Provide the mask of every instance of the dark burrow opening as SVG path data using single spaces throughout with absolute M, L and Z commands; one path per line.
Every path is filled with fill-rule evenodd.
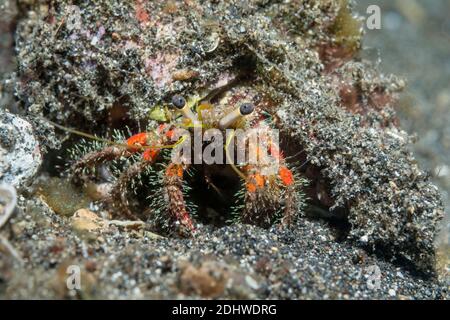
M 229 165 L 213 165 L 209 166 L 201 165 L 195 165 L 185 177 L 186 183 L 193 189 L 189 192 L 191 201 L 195 203 L 197 207 L 197 212 L 195 218 L 200 222 L 204 224 L 210 224 L 218 227 L 226 225 L 227 223 L 236 219 L 233 213 L 233 207 L 239 205 L 239 200 L 236 193 L 244 187 L 240 179 Z

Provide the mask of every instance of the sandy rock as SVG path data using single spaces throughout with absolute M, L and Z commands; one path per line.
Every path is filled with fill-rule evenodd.
M 94 231 L 98 231 L 104 228 L 106 224 L 104 220 L 96 215 L 95 213 L 87 209 L 80 209 L 74 213 L 71 219 L 72 226 L 76 231 L 83 232 L 85 231 L 89 232 Z
M 230 274 L 224 266 L 216 262 L 206 261 L 198 268 L 189 263 L 182 266 L 182 270 L 180 276 L 180 285 L 181 291 L 187 294 L 194 293 L 204 297 L 208 297 L 213 298 L 222 295 L 225 289 L 226 284 L 230 278 Z
M 187 295 L 197 295 L 209 298 L 216 298 L 226 294 L 231 297 L 239 299 L 250 299 L 255 297 L 261 287 L 255 275 L 251 275 L 241 269 L 233 264 L 229 264 L 223 261 L 219 261 L 202 258 L 198 261 L 193 263 L 181 260 L 180 267 L 179 285 L 180 291 Z
M 141 230 L 145 227 L 145 223 L 141 221 L 117 220 L 110 220 L 104 219 L 100 217 L 95 213 L 85 208 L 83 208 L 76 211 L 71 218 L 71 223 L 73 228 L 77 231 L 83 232 L 85 231 L 90 232 L 103 231 L 112 232 L 116 232 L 117 230 L 132 233 L 136 233 Z

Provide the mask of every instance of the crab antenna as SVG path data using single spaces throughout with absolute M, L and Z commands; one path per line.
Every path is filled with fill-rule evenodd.
M 249 103 L 244 103 L 238 108 L 237 108 L 224 116 L 224 117 L 220 119 L 219 124 L 219 128 L 221 129 L 225 129 L 229 127 L 235 123 L 237 121 L 247 115 L 251 114 L 254 110 L 255 109 L 253 104 Z
M 172 104 L 179 110 L 180 110 L 184 117 L 190 120 L 191 120 L 194 125 L 200 123 L 197 117 L 192 111 L 189 105 L 187 104 L 185 98 L 180 95 L 176 95 L 172 97 Z
M 58 124 L 46 118 L 36 115 L 34 116 L 48 123 L 61 130 L 65 131 L 93 140 L 105 143 L 111 145 L 121 146 L 127 148 L 131 147 L 126 143 L 122 143 L 102 138 L 86 133 L 64 126 Z M 185 141 L 186 137 L 182 136 L 175 144 L 169 145 L 163 145 L 141 146 L 136 146 L 136 148 L 140 150 L 155 149 L 169 149 L 174 148 Z

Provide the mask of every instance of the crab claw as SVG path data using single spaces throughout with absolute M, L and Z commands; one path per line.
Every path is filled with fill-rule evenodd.
M 144 132 L 142 132 L 134 135 L 127 139 L 127 144 L 130 150 L 139 150 L 141 147 L 146 146 L 147 146 L 148 142 L 148 133 Z

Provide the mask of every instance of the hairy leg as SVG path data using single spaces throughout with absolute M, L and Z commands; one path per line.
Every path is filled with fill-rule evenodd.
M 143 172 L 148 166 L 152 165 L 153 162 L 149 161 L 143 160 L 132 165 L 127 168 L 119 177 L 115 183 L 111 190 L 110 197 L 110 201 L 115 208 L 122 214 L 126 216 L 127 218 L 135 220 L 140 220 L 135 214 L 133 214 L 130 208 L 127 195 L 127 191 L 128 187 L 132 180 Z
M 74 183 L 79 184 L 83 183 L 83 170 L 86 168 L 93 168 L 113 160 L 117 159 L 121 157 L 129 157 L 133 154 L 128 149 L 120 146 L 108 146 L 101 150 L 88 153 L 78 160 L 72 165 L 72 176 L 71 178 Z
M 184 170 L 182 166 L 183 165 L 169 164 L 165 171 L 164 182 L 164 190 L 168 200 L 168 207 L 169 213 L 173 219 L 179 223 L 180 227 L 179 231 L 180 235 L 185 236 L 190 236 L 195 230 L 193 223 L 189 214 L 187 210 L 182 190 L 183 176 Z
M 271 226 L 275 219 L 281 218 L 282 225 L 289 225 L 293 222 L 296 212 L 296 196 L 295 183 L 292 172 L 284 165 L 280 165 L 279 170 L 275 173 L 268 175 L 262 174 L 261 168 L 254 166 L 247 166 L 243 172 L 246 177 L 244 197 L 244 208 L 241 216 L 241 220 L 246 223 L 256 224 L 265 227 Z

